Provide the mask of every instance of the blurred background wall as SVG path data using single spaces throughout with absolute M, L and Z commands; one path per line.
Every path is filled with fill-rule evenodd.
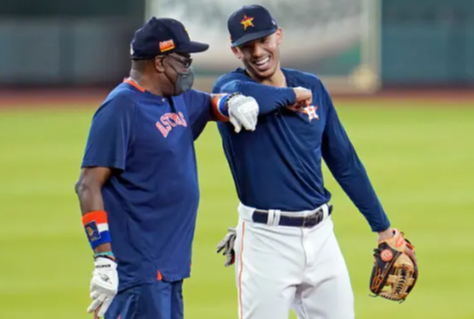
M 349 91 L 373 91 L 382 87 L 403 86 L 474 86 L 474 1 L 464 0 L 286 0 L 263 0 L 259 2 L 269 8 L 284 31 L 283 60 L 286 66 L 299 68 L 319 74 L 334 90 Z M 17 87 L 39 87 L 112 86 L 128 74 L 129 64 L 128 57 L 130 40 L 135 29 L 151 16 L 171 16 L 184 21 L 192 37 L 211 43 L 211 51 L 198 57 L 195 66 L 200 80 L 206 89 L 216 76 L 238 65 L 228 48 L 226 21 L 231 12 L 243 4 L 256 1 L 222 0 L 47 0 L 36 1 L 14 0 L 1 0 L 0 5 L 0 86 Z

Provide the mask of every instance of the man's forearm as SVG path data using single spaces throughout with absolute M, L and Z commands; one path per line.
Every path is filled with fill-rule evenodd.
M 259 114 L 262 115 L 267 114 L 281 107 L 284 107 L 292 105 L 296 102 L 296 94 L 293 88 L 279 88 L 245 81 L 235 80 L 224 85 L 219 89 L 215 88 L 215 93 L 234 93 L 239 92 L 247 96 L 251 96 L 256 100 L 260 107 Z
M 101 192 L 101 185 L 88 184 L 81 180 L 76 185 L 76 193 L 79 200 L 83 223 L 90 242 L 94 240 L 94 237 L 100 236 L 100 227 L 104 230 L 106 224 L 107 231 L 108 233 L 108 225 Z M 112 251 L 111 243 L 109 241 L 93 247 L 94 253 L 108 252 Z M 98 222 L 101 226 L 97 226 Z M 97 235 L 93 233 L 97 231 Z
M 334 174 L 338 182 L 351 200 L 365 217 L 371 227 L 372 231 L 380 233 L 386 231 L 390 226 L 390 222 L 383 209 L 381 204 L 361 163 L 357 163 L 359 164 L 349 169 L 341 174 Z
M 92 185 L 80 180 L 76 185 L 75 189 L 78 197 L 80 206 L 81 212 L 83 216 L 89 212 L 94 211 L 104 211 L 103 197 L 102 199 L 101 189 L 100 185 Z

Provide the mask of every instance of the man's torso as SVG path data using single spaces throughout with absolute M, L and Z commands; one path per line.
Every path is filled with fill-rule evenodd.
M 125 169 L 120 174 L 114 174 L 102 189 L 104 205 L 109 217 L 109 224 L 112 240 L 112 248 L 117 258 L 120 284 L 120 290 L 138 284 L 154 281 L 158 278 L 168 281 L 180 280 L 190 276 L 191 250 L 199 198 L 199 193 L 194 145 L 196 126 L 193 126 L 194 119 L 190 119 L 190 107 L 181 95 L 170 100 L 158 97 L 148 92 L 144 92 L 124 82 L 110 94 L 108 100 L 118 95 L 125 95 L 134 103 L 133 127 L 127 152 Z M 201 131 L 204 126 L 196 129 Z
M 313 104 L 299 112 L 295 112 L 287 109 L 279 109 L 269 114 L 259 117 L 256 131 L 233 134 L 231 127 L 225 123 L 219 123 L 219 130 L 223 139 L 225 152 L 233 173 L 239 197 L 245 205 L 262 209 L 279 209 L 289 211 L 296 211 L 313 209 L 330 200 L 330 194 L 324 187 L 321 165 L 321 148 L 327 113 L 327 107 L 322 97 L 318 83 L 315 78 L 299 71 L 284 69 L 284 73 L 289 87 L 296 87 L 301 86 L 312 90 L 313 96 Z

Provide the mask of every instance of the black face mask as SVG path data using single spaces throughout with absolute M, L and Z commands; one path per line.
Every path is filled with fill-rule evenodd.
M 170 80 L 171 84 L 172 82 L 174 86 L 174 95 L 176 96 L 181 94 L 191 89 L 194 83 L 194 73 L 191 67 L 186 72 L 182 72 L 178 71 L 170 62 L 170 65 L 177 74 L 177 77 L 175 82 L 174 83 Z
M 192 69 L 191 68 L 186 72 L 177 72 L 178 75 L 176 83 L 174 85 L 175 94 L 178 95 L 183 93 L 187 91 L 192 88 L 194 81 L 194 73 Z

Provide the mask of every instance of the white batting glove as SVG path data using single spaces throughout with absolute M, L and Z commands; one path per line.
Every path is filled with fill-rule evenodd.
M 255 130 L 257 124 L 257 120 L 259 112 L 259 107 L 257 101 L 252 97 L 238 94 L 238 95 L 231 96 L 227 102 L 230 121 L 234 126 L 235 132 L 238 133 L 240 132 L 243 126 L 246 130 L 253 131 Z
M 94 312 L 94 318 L 100 318 L 105 314 L 117 292 L 118 286 L 118 277 L 116 268 L 117 266 L 113 260 L 103 257 L 97 257 L 94 263 L 95 267 L 90 285 L 90 296 L 93 300 L 86 312 L 90 313 Z
M 229 226 L 228 231 L 228 232 L 225 237 L 221 240 L 217 246 L 217 253 L 221 252 L 223 250 L 222 254 L 227 257 L 224 266 L 227 267 L 235 263 L 235 254 L 234 245 L 236 237 L 236 232 L 235 228 Z

